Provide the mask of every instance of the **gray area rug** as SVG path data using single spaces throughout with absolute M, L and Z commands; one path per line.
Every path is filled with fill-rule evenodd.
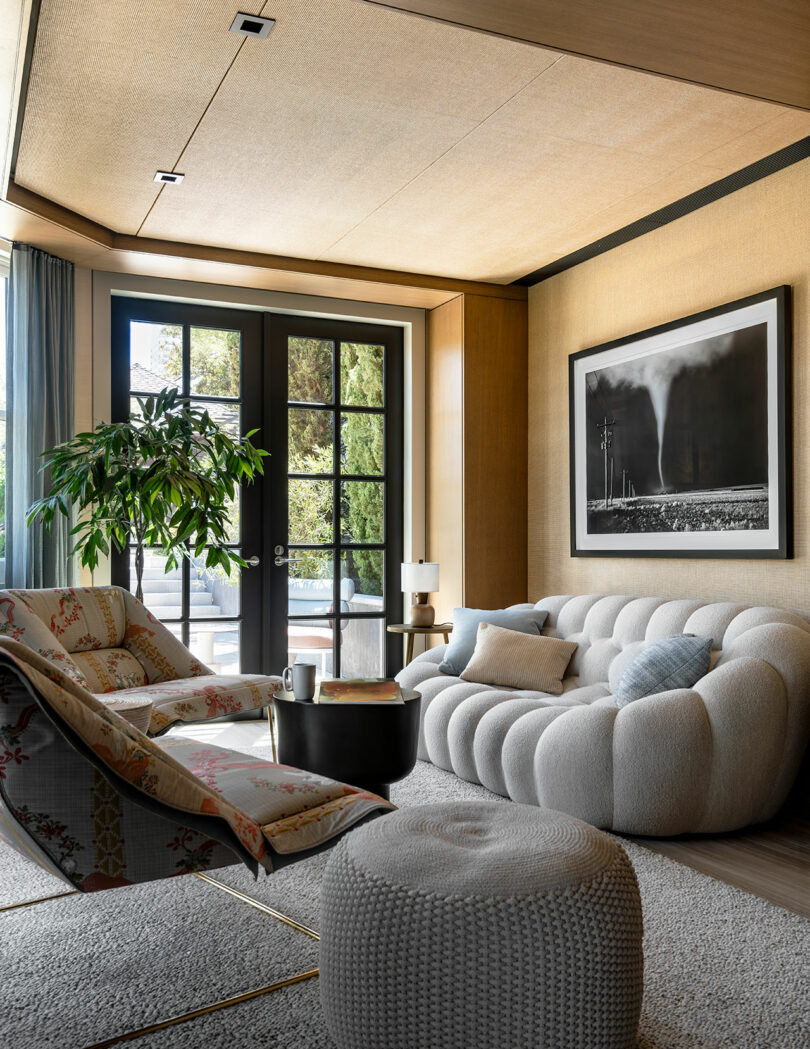
M 59 900 L 0 914 L 0 1043 L 7 1049 L 74 1049 L 317 966 L 317 943 L 194 878 L 183 878 Z M 639 877 L 645 917 L 645 996 L 638 1049 L 806 1049 L 810 1044 L 810 921 L 635 845 L 623 842 Z M 141 1049 L 230 1048 L 335 1049 L 321 1018 L 317 979 L 124 1044 Z M 319 856 L 257 881 L 241 865 L 213 872 L 215 877 L 317 928 L 321 876 L 328 856 Z M 392 799 L 401 806 L 463 798 L 504 799 L 421 762 L 410 777 L 392 789 Z M 0 905 L 68 888 L 0 843 Z M 252 751 L 269 757 L 265 747 Z

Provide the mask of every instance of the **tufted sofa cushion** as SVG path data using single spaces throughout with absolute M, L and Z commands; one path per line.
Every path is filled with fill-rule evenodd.
M 621 595 L 548 596 L 531 606 L 548 614 L 541 633 L 578 643 L 560 696 L 479 685 L 440 672 L 444 648 L 430 649 L 397 675 L 402 686 L 419 689 L 423 696 L 419 756 L 513 800 L 558 809 L 607 829 L 646 835 L 728 831 L 770 818 L 782 804 L 794 780 L 810 735 L 810 622 L 784 609 Z M 678 689 L 639 699 L 619 711 L 612 696 L 620 678 L 635 657 L 656 641 L 681 632 L 712 638 L 712 669 L 690 689 Z

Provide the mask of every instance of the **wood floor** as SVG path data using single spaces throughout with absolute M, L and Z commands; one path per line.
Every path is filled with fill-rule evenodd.
M 717 879 L 764 898 L 781 907 L 810 918 L 810 818 L 787 813 L 760 827 L 712 837 L 690 836 L 674 839 L 630 838 L 635 842 L 650 850 L 696 869 Z

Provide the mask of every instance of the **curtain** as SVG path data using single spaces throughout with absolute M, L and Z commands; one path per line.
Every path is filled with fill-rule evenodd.
M 75 564 L 68 554 L 72 545 L 69 533 L 71 525 L 68 519 L 58 514 L 49 534 L 39 522 L 27 528 L 26 512 L 33 502 L 48 493 L 49 476 L 40 471 L 42 453 L 71 438 L 74 433 L 74 265 L 25 244 L 13 243 L 8 284 L 6 366 L 7 389 L 6 472 L 6 587 L 36 588 L 74 585 Z

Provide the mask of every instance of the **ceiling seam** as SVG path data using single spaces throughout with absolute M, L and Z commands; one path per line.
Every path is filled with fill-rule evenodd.
M 376 213 L 384 207 L 450 153 L 468 137 L 474 133 L 496 114 L 536 81 L 542 77 L 567 56 L 561 54 L 548 66 L 525 83 L 508 98 L 498 105 L 494 109 L 451 145 L 436 157 L 432 161 L 351 227 L 343 233 L 318 256 L 318 260 L 327 261 L 324 256 L 336 247 L 343 239 L 351 234 Z
M 173 173 L 181 161 L 189 145 L 217 96 L 248 38 L 246 35 L 239 44 L 231 60 L 198 119 L 187 138 L 170 170 Z M 166 187 L 165 183 L 160 185 L 160 188 L 137 230 L 135 235 L 140 236 L 143 228 Z M 254 17 L 261 17 L 270 0 L 266 0 L 262 4 L 258 13 Z

